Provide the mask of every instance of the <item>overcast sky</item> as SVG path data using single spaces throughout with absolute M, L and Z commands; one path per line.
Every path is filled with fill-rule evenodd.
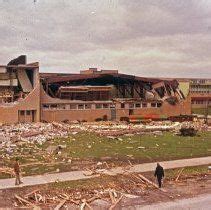
M 97 67 L 100 69 L 118 69 L 121 73 L 136 74 L 140 76 L 160 77 L 211 77 L 211 0 L 0 0 L 0 44 L 1 48 L 0 55 L 0 64 L 7 64 L 11 59 L 25 53 L 28 57 L 28 62 L 39 61 L 41 72 L 74 72 L 91 67 Z

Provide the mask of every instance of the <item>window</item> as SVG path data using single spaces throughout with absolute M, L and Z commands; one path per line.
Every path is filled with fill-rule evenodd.
M 134 108 L 134 104 L 130 103 L 132 104 L 129 104 L 129 108 Z
M 157 107 L 161 107 L 162 105 L 162 103 L 157 103 Z
M 21 116 L 25 115 L 25 111 L 23 110 L 21 110 L 20 113 L 20 115 L 23 115 Z
M 95 105 L 96 109 L 101 109 L 102 108 L 102 104 L 97 104 Z
M 29 111 L 28 109 L 26 112 L 26 115 L 30 115 L 31 113 L 30 109 Z
M 85 104 L 85 109 L 91 109 L 91 104 Z
M 116 105 L 114 104 L 110 104 L 110 108 L 113 109 L 117 108 L 116 107 Z
M 84 104 L 78 104 L 78 109 L 84 109 Z
M 57 109 L 57 104 L 52 104 L 51 107 L 53 109 Z
M 156 103 L 151 103 L 151 107 L 155 108 L 156 107 Z
M 147 107 L 147 103 L 142 103 L 142 107 L 145 108 Z
M 121 108 L 125 108 L 125 104 L 123 103 L 121 103 Z
M 64 104 L 60 104 L 59 107 L 59 109 L 66 109 L 65 105 Z
M 49 105 L 47 104 L 43 104 L 42 108 L 43 106 L 43 109 L 49 109 Z
M 140 108 L 141 106 L 141 104 L 139 103 L 137 104 L 135 104 L 136 109 L 137 108 Z
M 77 105 L 75 104 L 70 104 L 70 109 L 77 109 Z
M 109 109 L 109 105 L 107 104 L 103 104 L 103 108 L 107 109 L 108 107 Z

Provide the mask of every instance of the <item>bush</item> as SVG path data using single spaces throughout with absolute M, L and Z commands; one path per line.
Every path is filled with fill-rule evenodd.
M 197 130 L 196 130 L 193 128 L 181 128 L 180 131 L 181 135 L 184 136 L 195 136 L 197 134 Z
M 104 120 L 101 118 L 96 118 L 95 121 L 98 122 Z
M 129 118 L 127 117 L 121 117 L 120 120 L 121 121 L 129 122 Z

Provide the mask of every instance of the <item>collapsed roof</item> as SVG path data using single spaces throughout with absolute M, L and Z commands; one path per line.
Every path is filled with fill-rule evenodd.
M 49 94 L 53 97 L 58 97 L 59 93 L 63 90 L 70 93 L 74 92 L 74 89 L 77 90 L 77 96 L 73 96 L 73 94 L 66 95 L 65 100 L 68 96 L 72 100 L 79 98 L 82 98 L 85 100 L 91 99 L 84 96 L 83 97 L 79 97 L 79 92 L 77 88 L 93 87 L 91 90 L 95 92 L 100 91 L 97 87 L 108 86 L 113 86 L 117 92 L 112 91 L 112 96 L 107 96 L 107 100 L 118 98 L 135 98 L 153 100 L 167 100 L 169 103 L 174 104 L 179 100 L 184 98 L 183 94 L 178 88 L 179 83 L 175 80 L 165 80 L 149 78 L 134 76 L 133 75 L 121 74 L 117 72 L 111 71 L 106 70 L 106 72 L 102 71 L 89 74 L 60 74 L 42 73 L 41 77 L 44 88 L 48 94 Z

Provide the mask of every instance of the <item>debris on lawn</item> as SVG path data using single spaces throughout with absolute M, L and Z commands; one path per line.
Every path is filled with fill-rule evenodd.
M 0 169 L 0 173 L 9 174 L 11 177 L 15 175 L 14 172 L 15 171 L 11 168 L 5 167 L 1 167 Z
M 92 209 L 98 205 L 98 209 L 102 205 L 111 210 L 117 208 L 120 203 L 122 204 L 129 198 L 131 199 L 136 198 L 140 199 L 146 196 L 150 193 L 155 196 L 162 196 L 167 198 L 171 200 L 175 198 L 175 192 L 160 188 L 153 182 L 153 175 L 148 178 L 145 178 L 149 175 L 145 175 L 138 173 L 126 173 L 118 175 L 118 179 L 114 177 L 104 182 L 101 183 L 98 181 L 95 186 L 89 186 L 91 183 L 87 186 L 82 186 L 78 188 L 77 185 L 73 188 L 69 188 L 68 185 L 64 188 L 55 188 L 57 187 L 49 188 L 44 187 L 40 188 L 34 188 L 34 190 L 22 192 L 14 196 L 14 206 L 19 207 L 32 207 L 38 209 L 46 208 L 61 209 L 65 208 L 68 209 L 69 205 L 74 205 L 74 209 Z M 175 177 L 167 179 L 166 184 L 167 182 L 171 185 L 177 182 L 177 186 L 180 186 L 179 183 L 181 184 L 188 181 L 192 181 L 198 179 L 202 181 L 209 175 L 207 174 L 197 174 L 193 175 L 189 174 L 184 174 L 180 181 L 178 181 L 181 174 L 184 168 L 180 169 L 178 174 L 175 174 Z M 177 193 L 177 197 L 180 197 L 182 195 Z M 99 177 L 101 179 L 106 178 L 107 177 Z
M 99 137 L 107 138 L 109 141 L 122 143 L 127 139 L 129 143 L 133 135 L 151 135 L 155 137 L 160 136 L 166 131 L 171 132 L 175 135 L 180 133 L 181 128 L 193 128 L 198 131 L 203 131 L 208 129 L 207 125 L 201 120 L 191 122 L 154 121 L 150 121 L 146 123 L 135 124 L 131 124 L 123 122 L 113 122 L 107 121 L 103 122 L 63 123 L 59 123 L 55 122 L 51 123 L 31 123 L 8 125 L 0 125 L 0 158 L 3 160 L 0 164 L 1 169 L 0 172 L 5 174 L 12 176 L 12 165 L 12 161 L 15 157 L 19 157 L 21 161 L 21 166 L 25 167 L 30 169 L 30 174 L 37 174 L 40 169 L 42 174 L 43 173 L 64 171 L 66 169 L 60 169 L 60 163 L 67 164 L 70 170 L 78 170 L 88 166 L 85 162 L 89 162 L 89 166 L 97 166 L 92 170 L 98 170 L 98 174 L 102 170 L 108 169 L 110 167 L 107 162 L 104 162 L 103 159 L 99 159 L 96 165 L 94 160 L 83 160 L 83 163 L 79 164 L 74 164 L 78 161 L 74 150 L 69 151 L 68 142 L 66 142 L 66 138 L 68 138 L 73 142 L 77 141 L 77 134 L 85 135 L 88 133 L 95 134 Z M 131 159 L 135 159 L 134 154 L 130 153 L 130 151 L 144 151 L 151 149 L 158 149 L 163 146 L 158 142 L 153 147 L 149 148 L 144 145 L 134 146 L 131 140 L 131 144 L 125 146 L 125 148 L 128 152 L 124 157 Z M 87 143 L 84 148 L 91 151 L 95 146 L 95 141 Z M 62 141 L 57 142 L 57 139 L 62 139 Z M 110 148 L 106 148 L 107 151 Z
M 175 180 L 177 182 L 178 181 L 180 176 L 182 173 L 184 169 L 183 167 L 179 172 Z
M 156 136 L 161 135 L 163 131 L 167 131 L 177 133 L 180 131 L 183 135 L 191 135 L 196 134 L 196 131 L 204 131 L 208 129 L 207 125 L 203 121 L 185 122 L 159 121 L 153 121 L 146 124 L 130 124 L 122 122 L 113 122 L 107 121 L 103 122 L 86 122 L 78 124 L 58 123 L 54 122 L 52 123 L 30 123 L 26 124 L 4 125 L 0 125 L 0 150 L 6 150 L 7 153 L 13 153 L 14 149 L 19 144 L 30 143 L 28 144 L 35 143 L 41 145 L 48 141 L 52 139 L 61 137 L 66 138 L 70 135 L 76 135 L 80 132 L 85 132 L 96 133 L 97 135 L 104 136 L 112 140 L 116 139 L 120 141 L 123 139 L 119 137 L 124 135 L 128 137 L 132 136 L 136 134 L 144 134 L 148 133 Z M 88 148 L 91 148 L 91 145 L 88 145 Z M 66 145 L 60 145 L 63 147 Z

